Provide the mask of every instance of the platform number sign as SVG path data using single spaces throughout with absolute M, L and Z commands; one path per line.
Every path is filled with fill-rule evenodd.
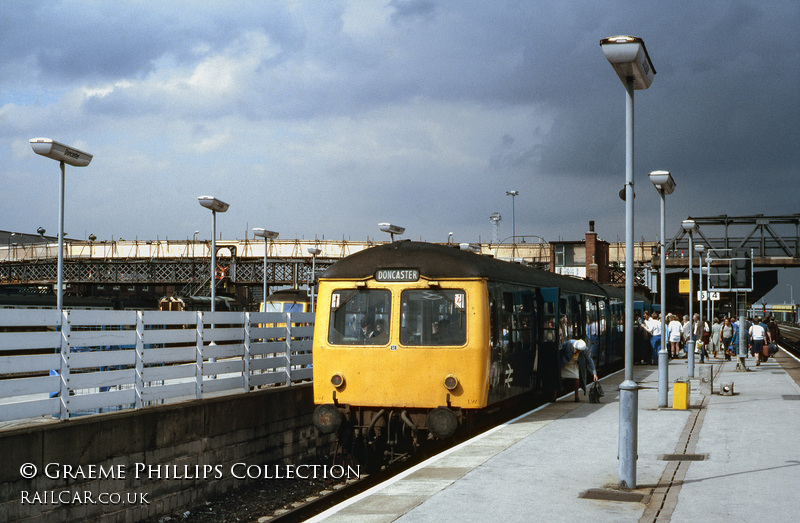
M 697 301 L 720 301 L 720 292 L 714 291 L 707 291 L 697 291 Z

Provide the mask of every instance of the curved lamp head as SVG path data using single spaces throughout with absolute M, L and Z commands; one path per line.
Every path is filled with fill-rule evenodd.
M 279 233 L 277 232 L 267 230 L 263 228 L 253 228 L 252 230 L 255 235 L 261 237 L 265 239 L 269 239 L 273 240 L 279 238 Z
M 635 90 L 647 89 L 651 84 L 656 73 L 642 39 L 637 37 L 620 35 L 603 39 L 599 42 L 603 52 L 624 85 L 627 85 L 628 78 L 632 78 Z
M 669 171 L 651 171 L 649 175 L 650 180 L 656 188 L 657 190 L 662 191 L 666 194 L 672 194 L 676 185 Z
M 403 234 L 406 228 L 387 223 L 379 223 L 378 225 L 380 230 L 387 233 L 394 234 Z
M 201 206 L 205 207 L 215 212 L 225 212 L 229 209 L 229 204 L 223 202 L 212 196 L 199 196 L 198 200 Z
M 30 140 L 31 147 L 35 153 L 75 167 L 81 167 L 89 165 L 94 155 L 79 150 L 61 143 L 49 138 L 35 138 Z

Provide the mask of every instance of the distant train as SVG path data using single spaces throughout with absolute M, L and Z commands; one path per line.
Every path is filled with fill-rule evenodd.
M 165 296 L 159 300 L 158 306 L 158 310 L 165 311 L 211 311 L 211 298 L 207 296 Z M 230 297 L 216 296 L 215 303 L 215 310 L 220 312 L 225 311 L 240 311 L 244 310 L 243 306 L 236 300 Z
M 337 431 L 349 439 L 353 434 L 369 443 L 382 434 L 389 443 L 406 434 L 417 440 L 426 433 L 442 439 L 450 436 L 466 421 L 512 397 L 531 392 L 549 400 L 561 381 L 557 350 L 565 339 L 585 339 L 592 357 L 599 367 L 619 365 L 624 355 L 624 290 L 499 260 L 449 246 L 417 242 L 401 241 L 361 251 L 335 263 L 320 277 L 314 340 L 314 424 L 323 434 Z
M 759 306 L 755 303 L 749 313 L 750 316 L 765 316 L 770 315 L 774 317 L 776 321 L 796 323 L 800 322 L 800 317 L 798 314 L 798 310 L 799 306 L 796 304 L 778 304 Z
M 154 302 L 137 299 L 106 297 L 82 296 L 68 294 L 63 297 L 63 309 L 128 310 L 136 310 L 155 309 Z M 57 308 L 57 297 L 55 293 L 49 292 L 42 292 L 25 288 L 20 289 L 14 287 L 0 290 L 0 309 L 5 308 L 19 309 L 23 308 L 36 309 Z
M 311 300 L 306 290 L 294 289 L 284 289 L 276 291 L 268 296 L 266 300 L 260 304 L 259 311 L 262 312 L 309 312 L 311 309 Z

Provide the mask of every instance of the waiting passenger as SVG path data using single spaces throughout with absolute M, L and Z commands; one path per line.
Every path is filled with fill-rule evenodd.
M 370 321 L 366 318 L 362 318 L 361 323 L 360 321 L 361 329 L 359 335 L 359 339 L 365 340 L 373 336 L 374 330 Z
M 749 327 L 748 332 L 751 338 L 750 350 L 750 354 L 756 357 L 756 366 L 759 366 L 763 356 L 763 347 L 770 342 L 770 337 L 769 330 L 761 322 L 761 317 L 756 317 L 754 323 Z
M 377 338 L 383 336 L 387 336 L 385 329 L 385 319 L 379 319 L 375 321 L 375 327 L 370 337 Z
M 678 358 L 680 350 L 682 331 L 682 326 L 676 315 L 672 314 L 668 316 L 669 322 L 667 327 L 669 346 L 669 358 Z
M 721 350 L 724 352 L 726 361 L 730 361 L 735 352 L 731 349 L 731 345 L 734 334 L 734 327 L 729 317 L 726 316 L 723 321 L 720 333 L 721 337 Z
M 574 402 L 580 401 L 578 394 L 579 387 L 583 389 L 585 394 L 590 374 L 595 382 L 598 378 L 593 360 L 587 351 L 587 345 L 583 340 L 577 339 L 569 340 L 562 344 L 559 355 L 562 381 L 569 383 L 574 391 Z

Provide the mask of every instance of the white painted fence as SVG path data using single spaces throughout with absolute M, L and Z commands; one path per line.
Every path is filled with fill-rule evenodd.
M 247 392 L 263 386 L 289 385 L 312 378 L 313 313 L 180 312 L 150 311 L 65 310 L 61 314 L 55 309 L 1 309 L 0 314 L 0 421 L 50 416 L 66 419 L 77 415 L 132 408 L 228 393 Z

